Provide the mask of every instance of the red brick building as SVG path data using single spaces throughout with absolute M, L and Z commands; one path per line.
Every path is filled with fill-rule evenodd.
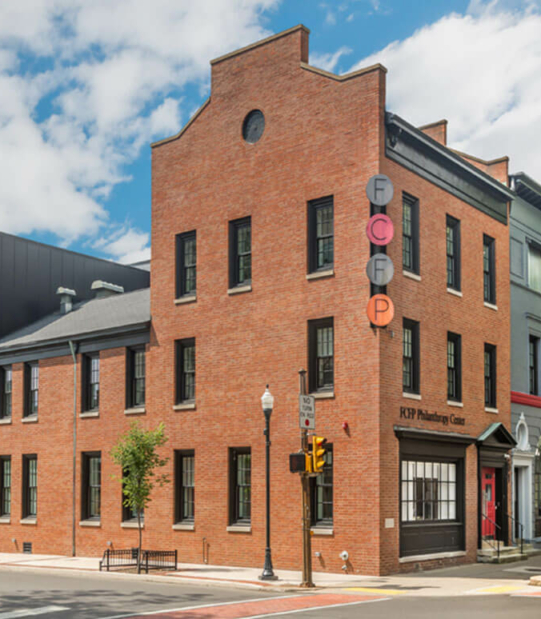
M 508 207 L 512 194 L 498 178 L 506 178 L 506 159 L 484 169 L 445 147 L 445 123 L 417 129 L 385 110 L 385 68 L 379 64 L 342 77 L 308 66 L 308 30 L 299 26 L 212 62 L 211 97 L 178 135 L 153 145 L 151 326 L 146 355 L 146 397 L 138 418 L 148 428 L 165 421 L 171 483 L 157 492 L 145 516 L 145 546 L 178 549 L 181 562 L 262 566 L 265 537 L 265 448 L 260 398 L 267 382 L 276 400 L 272 420 L 272 545 L 274 568 L 301 568 L 300 478 L 289 472 L 288 455 L 299 448 L 298 410 L 299 368 L 307 368 L 309 388 L 316 398 L 317 430 L 331 445 L 326 473 L 313 483 L 313 546 L 315 570 L 340 571 L 340 551 L 348 550 L 348 571 L 375 574 L 475 560 L 482 535 L 507 534 L 507 453 L 514 443 L 510 435 Z M 9 523 L 0 524 L 0 550 L 13 549 L 12 539 L 33 541 L 33 552 L 70 552 L 72 360 L 65 355 L 40 361 L 40 406 L 51 410 L 50 423 L 22 425 L 22 366 L 14 364 L 12 424 L 0 428 L 1 455 L 12 455 L 12 511 Z M 80 555 L 102 553 L 108 541 L 118 548 L 136 544 L 130 516 L 122 511 L 119 481 L 112 481 L 111 447 L 128 422 L 124 375 L 130 371 L 125 344 L 99 352 L 101 367 L 99 417 L 77 420 L 76 551 Z M 385 208 L 396 230 L 387 252 L 394 264 L 394 278 L 385 288 L 395 307 L 395 318 L 386 329 L 372 328 L 365 312 L 372 290 L 365 271 L 372 250 L 365 231 L 370 214 L 378 211 L 365 194 L 368 180 L 379 173 L 390 177 L 395 195 Z M 37 453 L 40 468 L 43 450 L 52 466 L 40 476 L 38 516 L 32 528 L 19 523 L 22 454 Z M 94 466 L 101 471 L 99 514 L 88 514 L 89 478 Z M 489 522 L 481 513 L 501 504 Z M 11 360 L 3 353 L 0 341 L 0 366 Z M 488 496 L 484 476 L 491 475 Z

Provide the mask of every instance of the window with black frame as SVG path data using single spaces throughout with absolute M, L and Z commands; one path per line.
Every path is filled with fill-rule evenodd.
M 230 450 L 230 525 L 250 525 L 251 521 L 251 448 L 235 448 Z
M 190 523 L 194 521 L 195 509 L 195 469 L 194 471 L 195 458 L 193 450 L 188 451 L 175 451 L 176 473 L 176 482 L 175 486 L 176 496 L 175 522 L 179 523 Z
M 333 527 L 333 446 L 326 443 L 325 464 L 322 471 L 317 477 L 310 479 L 311 487 L 311 512 L 312 526 L 329 527 Z
M 145 363 L 145 348 L 128 349 L 128 388 L 127 393 L 128 397 L 127 408 L 136 408 L 145 406 L 145 394 L 146 390 L 145 385 L 146 370 Z
M 458 497 L 461 489 L 457 489 L 459 482 L 456 462 L 432 461 L 422 461 L 411 459 L 403 459 L 401 463 L 401 522 L 438 521 L 456 521 L 459 515 L 457 507 Z
M 26 363 L 24 368 L 25 378 L 25 387 L 26 395 L 25 399 L 24 416 L 27 417 L 38 416 L 39 390 L 39 366 L 37 362 Z
M 460 260 L 460 222 L 447 214 L 446 221 L 446 248 L 447 270 L 447 287 L 460 292 L 461 287 Z
M 12 412 L 12 366 L 5 366 L 0 368 L 0 419 L 7 419 L 11 418 Z
M 251 223 L 251 217 L 242 219 L 230 222 L 230 253 L 229 257 L 230 265 L 230 288 L 252 284 L 252 264 Z
M 176 359 L 177 373 L 176 396 L 176 403 L 193 402 L 195 399 L 196 373 L 195 358 L 195 338 L 191 338 L 176 341 Z
M 134 508 L 125 505 L 126 497 L 122 491 L 122 522 L 130 522 L 137 521 L 137 510 Z M 144 520 L 144 509 L 141 512 L 141 520 Z M 128 475 L 127 471 L 123 473 L 123 479 Z
M 538 360 L 539 354 L 540 338 L 530 334 L 529 339 L 529 391 L 531 395 L 540 395 L 539 388 L 539 365 Z
M 462 397 L 461 344 L 461 336 L 454 333 L 448 332 L 447 343 L 447 375 L 448 381 L 447 400 L 461 403 Z
M 37 493 L 38 488 L 37 483 L 37 455 L 23 455 L 23 497 L 22 514 L 23 518 L 33 518 L 37 516 L 37 502 L 38 498 Z
M 12 481 L 11 468 L 11 456 L 0 456 L 0 517 L 9 517 L 11 513 L 11 485 Z
M 496 302 L 495 266 L 495 240 L 487 235 L 483 235 L 483 272 L 484 294 L 484 302 L 494 305 Z
M 403 270 L 416 274 L 420 274 L 419 243 L 419 201 L 408 194 L 403 194 L 402 231 L 403 263 Z
M 415 321 L 403 318 L 403 391 L 407 393 L 420 394 L 420 348 L 419 323 Z
M 485 394 L 485 407 L 490 408 L 496 408 L 496 347 L 493 345 L 485 344 L 484 349 L 484 372 Z
M 83 520 L 96 520 L 100 518 L 101 510 L 101 452 L 82 453 L 82 499 L 81 514 Z
M 83 355 L 83 411 L 95 411 L 99 409 L 100 379 L 100 359 L 99 354 Z
M 333 317 L 309 321 L 308 325 L 309 347 L 309 387 L 311 392 L 319 392 L 332 391 L 334 387 L 334 330 Z
M 192 296 L 196 294 L 196 261 L 197 257 L 196 244 L 196 231 L 189 232 L 177 235 L 176 240 L 176 273 L 177 277 L 176 286 L 176 297 L 179 298 L 187 296 Z
M 324 198 L 313 200 L 308 203 L 308 231 L 309 273 L 328 270 L 333 268 L 334 260 L 334 229 L 333 196 L 329 196 Z

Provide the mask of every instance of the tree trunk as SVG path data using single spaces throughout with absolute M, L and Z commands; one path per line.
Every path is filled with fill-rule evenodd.
M 137 515 L 138 529 L 139 539 L 138 554 L 137 569 L 137 573 L 140 574 L 141 572 L 141 567 L 142 545 L 142 540 L 141 517 L 141 513 L 140 509 L 137 509 Z

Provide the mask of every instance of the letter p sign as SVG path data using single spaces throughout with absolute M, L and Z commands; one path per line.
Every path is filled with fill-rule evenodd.
M 392 300 L 387 295 L 381 294 L 376 294 L 370 298 L 367 308 L 367 314 L 369 319 L 372 324 L 378 327 L 385 327 L 391 322 L 394 316 L 394 306 Z

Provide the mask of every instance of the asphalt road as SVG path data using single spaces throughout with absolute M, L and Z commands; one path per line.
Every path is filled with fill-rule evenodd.
M 351 592 L 289 593 L 175 583 L 159 583 L 140 580 L 101 577 L 94 574 L 80 575 L 18 571 L 1 568 L 0 573 L 0 619 L 20 619 L 39 616 L 43 619 L 99 619 L 141 616 L 152 611 L 151 619 L 162 618 L 160 611 L 176 611 L 162 616 L 168 619 L 225 619 L 250 618 L 277 615 L 293 619 L 362 619 L 398 617 L 405 619 L 433 618 L 446 619 L 468 617 L 494 619 L 514 617 L 537 619 L 541 616 L 541 596 L 528 598 L 503 595 L 453 597 L 390 597 L 367 595 Z M 532 592 L 541 594 L 541 590 L 532 588 Z

